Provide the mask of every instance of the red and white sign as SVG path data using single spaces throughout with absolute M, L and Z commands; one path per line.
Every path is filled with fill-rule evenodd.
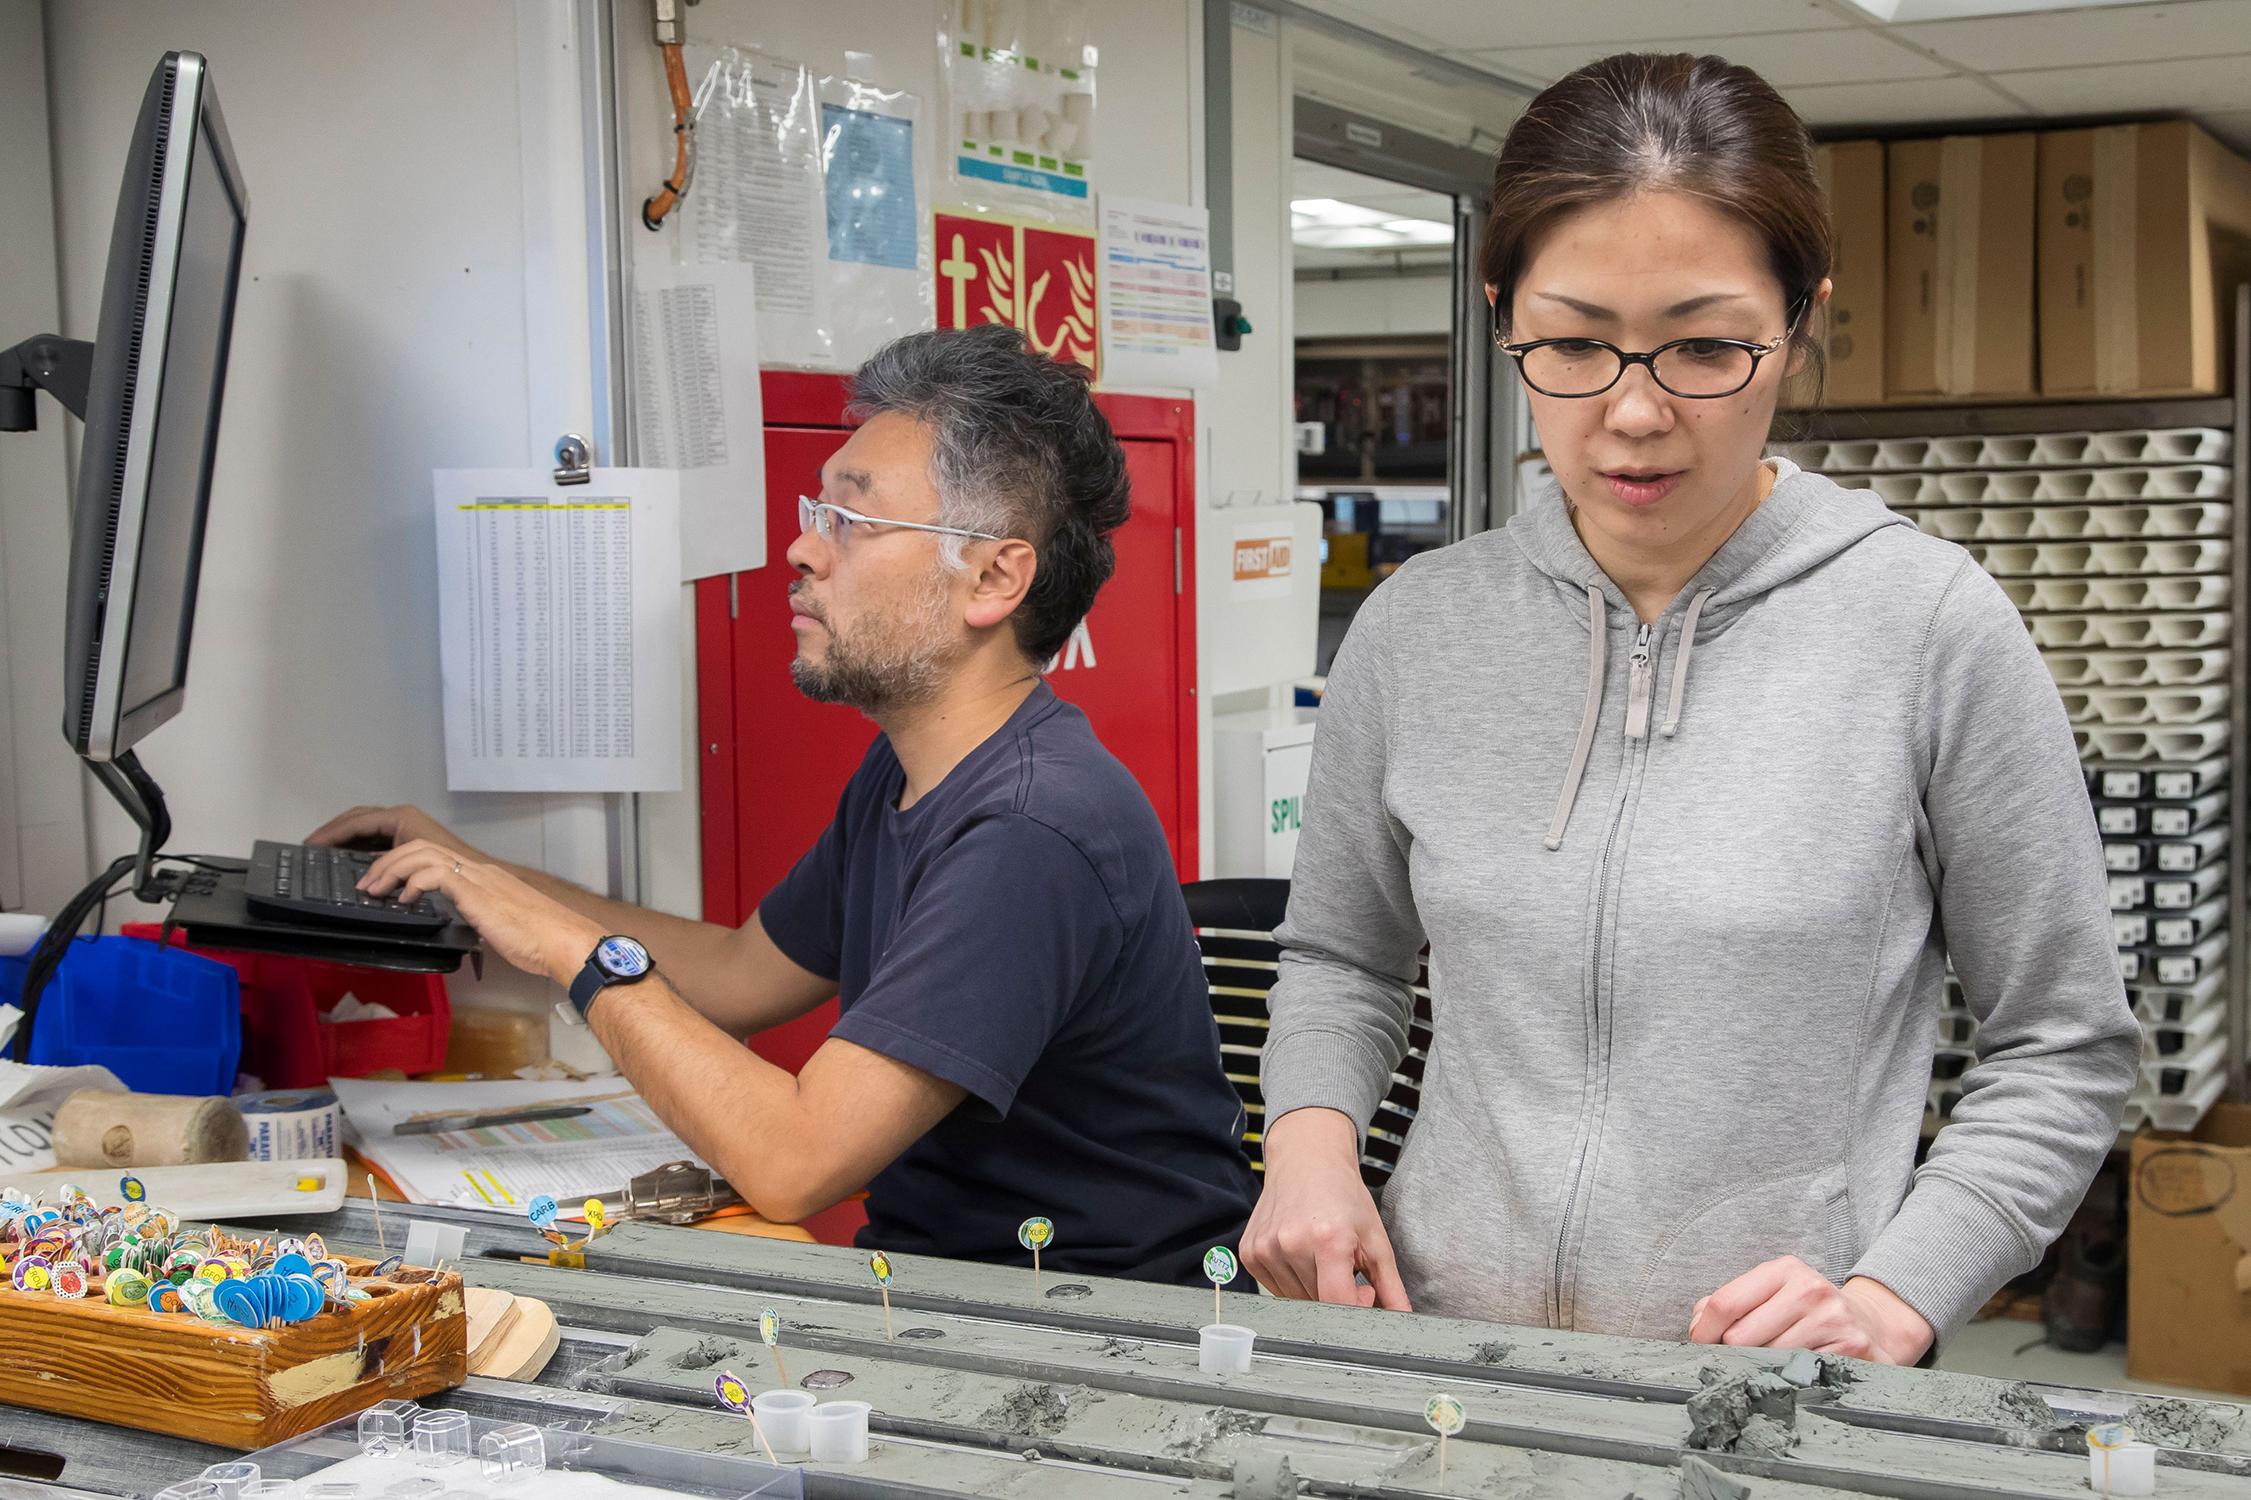
M 1254 599 L 1286 596 L 1290 592 L 1293 563 L 1293 533 L 1276 529 L 1268 522 L 1237 526 L 1232 546 L 1231 593 L 1235 599 Z
M 995 321 L 1022 329 L 1032 346 L 1048 356 L 1100 373 L 1094 236 L 1091 231 L 1004 218 L 942 213 L 934 213 L 936 315 L 939 328 L 964 328 Z

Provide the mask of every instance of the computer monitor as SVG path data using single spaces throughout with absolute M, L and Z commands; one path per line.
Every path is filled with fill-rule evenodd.
M 247 218 L 247 195 L 204 57 L 181 50 L 166 54 L 150 80 L 131 140 L 114 225 L 83 410 L 85 427 L 74 514 L 65 636 L 65 734 L 73 749 L 99 767 L 115 761 L 183 706 L 209 493 Z

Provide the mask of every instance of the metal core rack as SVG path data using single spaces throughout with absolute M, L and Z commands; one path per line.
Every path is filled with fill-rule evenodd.
M 2246 932 L 2247 707 L 2241 674 L 2251 658 L 2251 286 L 2236 297 L 2234 395 L 2216 398 L 1786 412 L 1777 422 L 1777 451 L 1802 467 L 1877 493 L 1925 531 L 1963 544 L 2017 604 L 2062 695 L 2082 756 L 2104 841 L 2121 973 L 2144 1029 L 2144 1066 L 2123 1126 L 2189 1130 L 2218 1097 L 2246 1098 L 2246 1043 L 2251 1040 L 2251 962 L 2227 960 L 2231 935 Z M 1930 1097 L 1935 1123 L 1951 1113 L 1977 1024 L 1950 974 Z

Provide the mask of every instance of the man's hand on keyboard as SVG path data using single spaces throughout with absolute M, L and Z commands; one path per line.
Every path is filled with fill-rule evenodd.
M 327 822 L 304 839 L 307 845 L 341 846 L 362 839 L 386 839 L 394 850 L 415 841 L 426 841 L 450 851 L 455 858 L 484 861 L 488 858 L 414 805 L 354 807 Z
M 458 912 L 501 957 L 519 969 L 545 975 L 568 986 L 606 931 L 599 925 L 540 892 L 512 872 L 465 848 L 455 849 L 425 838 L 403 843 L 378 857 L 358 884 L 362 890 L 411 902 L 431 891 L 443 892 Z

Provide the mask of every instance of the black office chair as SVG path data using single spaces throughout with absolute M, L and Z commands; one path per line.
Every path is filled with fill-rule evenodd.
M 1183 890 L 1205 968 L 1227 1076 L 1243 1101 L 1247 1117 L 1244 1144 L 1255 1170 L 1263 1171 L 1264 1105 L 1259 1083 L 1260 1061 L 1270 1025 L 1265 1000 L 1278 971 L 1279 947 L 1271 937 L 1288 907 L 1289 881 L 1276 879 L 1236 878 L 1186 883 Z M 1361 1165 L 1364 1181 L 1379 1195 L 1394 1169 L 1419 1104 L 1419 1090 L 1431 1041 L 1427 966 L 1414 985 L 1415 1017 L 1410 1029 L 1409 1047 L 1363 1142 Z

